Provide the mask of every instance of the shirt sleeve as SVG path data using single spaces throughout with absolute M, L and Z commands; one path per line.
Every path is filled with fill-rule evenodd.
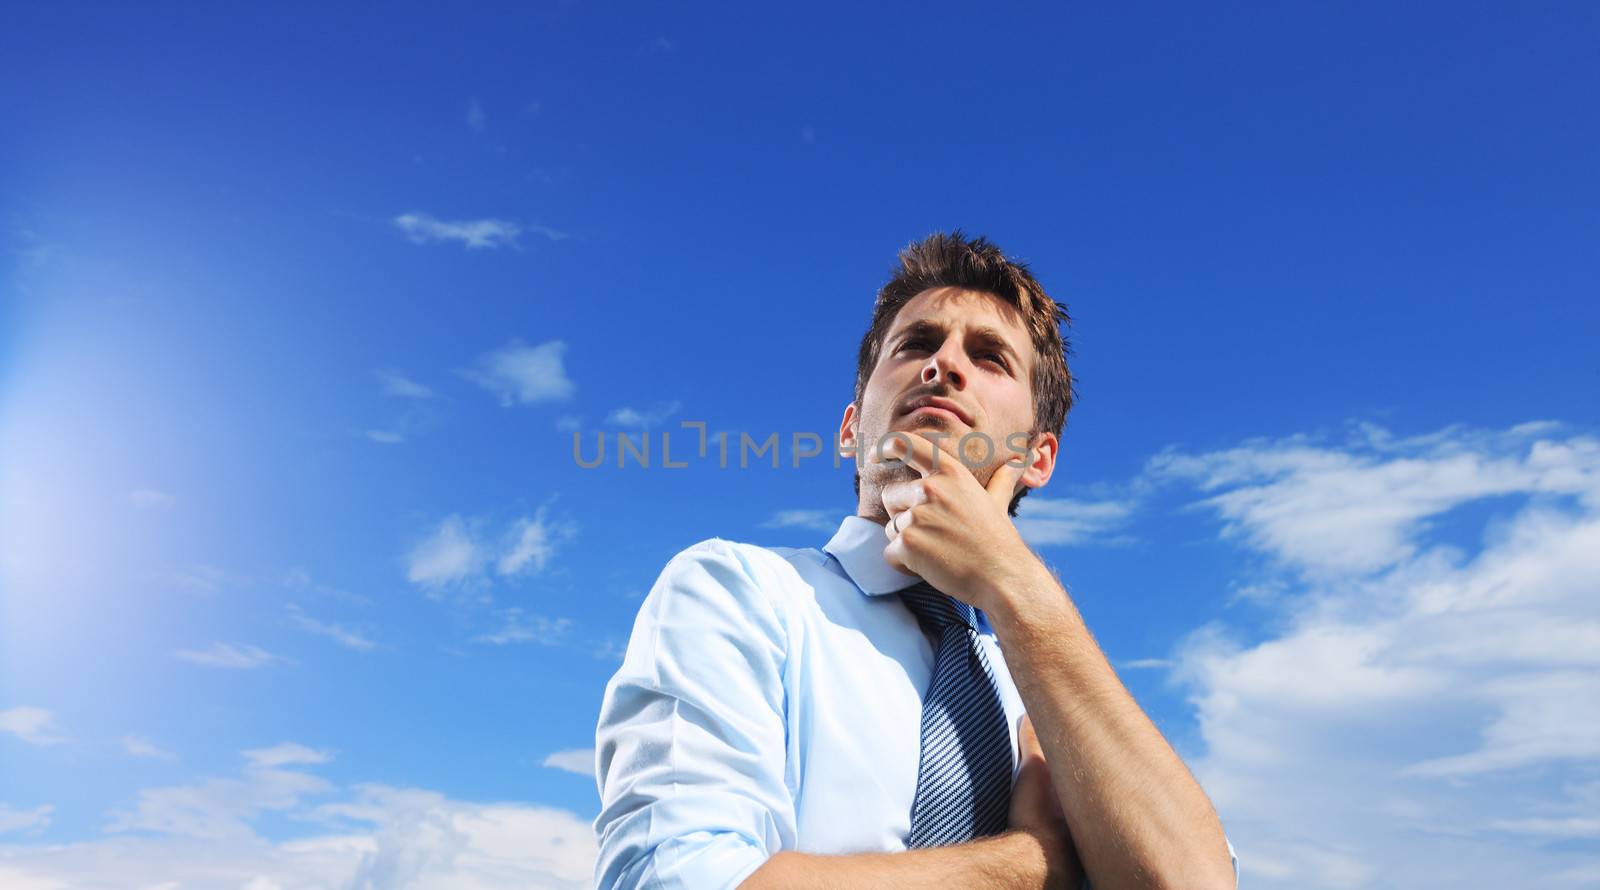
M 599 846 L 595 877 L 600 890 L 643 888 L 734 888 L 776 851 L 795 845 L 794 798 L 785 780 L 786 730 L 783 668 L 787 650 L 786 628 L 772 600 L 754 580 L 752 570 L 732 543 L 713 538 L 689 548 L 670 560 L 640 608 L 622 665 L 606 687 L 596 734 L 597 781 L 602 807 L 594 825 Z

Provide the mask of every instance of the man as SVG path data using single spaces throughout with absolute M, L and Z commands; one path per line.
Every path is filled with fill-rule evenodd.
M 1070 321 L 1029 272 L 986 240 L 956 233 L 911 244 L 881 292 L 859 352 L 855 399 L 844 409 L 837 445 L 856 456 L 858 507 L 823 548 L 770 548 L 710 538 L 670 560 L 641 607 L 622 667 L 607 686 L 597 729 L 598 839 L 597 885 L 604 888 L 956 887 L 1235 888 L 1238 861 L 1208 798 L 1114 674 L 1061 584 L 1019 536 L 1011 519 L 1022 496 L 1050 480 L 1073 391 L 1059 326 Z

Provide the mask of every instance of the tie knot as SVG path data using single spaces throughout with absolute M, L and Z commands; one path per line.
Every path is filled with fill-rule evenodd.
M 937 639 L 949 626 L 958 625 L 970 628 L 976 627 L 972 607 L 955 599 L 933 587 L 925 581 L 920 582 L 900 592 L 901 598 L 926 630 Z

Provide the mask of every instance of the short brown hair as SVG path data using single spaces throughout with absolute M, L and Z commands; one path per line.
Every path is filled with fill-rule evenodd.
M 1031 381 L 1034 415 L 1030 437 L 1046 430 L 1060 436 L 1077 394 L 1067 360 L 1072 348 L 1060 329 L 1072 324 L 1066 308 L 1051 298 L 1024 264 L 1008 257 L 984 236 L 968 239 L 959 229 L 948 233 L 936 233 L 901 250 L 887 282 L 878 293 L 870 326 L 860 343 L 854 397 L 858 407 L 880 355 L 883 341 L 901 308 L 918 294 L 934 288 L 953 287 L 992 294 L 1021 312 L 1036 355 Z M 1019 502 L 1030 490 L 1024 487 L 1011 501 L 1008 512 L 1015 517 Z M 860 495 L 860 472 L 855 473 L 855 494 Z

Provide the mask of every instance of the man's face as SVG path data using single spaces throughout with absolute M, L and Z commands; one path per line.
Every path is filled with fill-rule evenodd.
M 1031 377 L 1036 357 L 1019 312 L 993 295 L 956 288 L 937 288 L 920 293 L 901 308 L 884 339 L 859 405 L 847 406 L 840 431 L 840 445 L 857 449 L 857 468 L 861 475 L 861 515 L 887 520 L 880 501 L 884 486 L 921 477 L 914 468 L 899 462 L 873 463 L 873 450 L 887 433 L 923 431 L 948 436 L 936 440 L 948 459 L 956 460 L 961 437 L 974 432 L 984 434 L 992 448 L 975 435 L 966 448 L 966 463 L 980 483 L 987 483 L 1002 461 L 1017 456 L 1006 440 L 1014 433 L 1026 433 L 1033 427 L 1034 411 Z M 1035 461 L 1021 481 L 1028 487 L 1042 485 L 1050 470 Z M 918 400 L 930 398 L 944 406 L 913 407 Z M 1033 437 L 1033 445 L 1048 437 L 1053 460 L 1053 433 Z

